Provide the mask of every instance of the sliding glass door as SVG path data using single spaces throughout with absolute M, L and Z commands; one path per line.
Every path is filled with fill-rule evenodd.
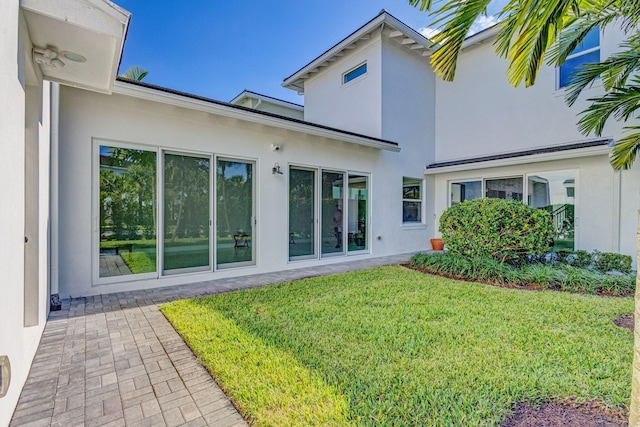
M 101 145 L 99 149 L 99 233 L 98 278 L 156 273 L 156 152 L 138 149 Z
M 295 259 L 314 258 L 317 256 L 316 251 L 316 201 L 316 171 L 302 168 L 291 167 L 289 175 L 289 259 Z
M 528 192 L 527 197 L 527 204 L 532 207 L 547 210 L 551 214 L 555 233 L 554 240 L 554 250 L 566 249 L 573 250 L 575 245 L 575 180 L 576 176 L 575 171 L 554 171 L 527 175 Z
M 220 267 L 240 265 L 255 265 L 255 244 L 254 240 L 255 206 L 254 200 L 255 192 L 253 173 L 255 163 L 237 160 L 218 158 L 216 164 L 216 264 Z
M 348 248 L 349 252 L 367 250 L 369 245 L 368 232 L 368 176 L 349 174 L 348 205 L 347 236 Z
M 211 269 L 210 234 L 211 215 L 210 210 L 210 157 L 164 153 L 164 185 L 163 189 L 164 203 L 164 225 L 163 264 L 165 273 L 207 270 Z
M 344 216 L 343 214 L 344 206 L 343 194 L 344 188 L 344 173 L 340 172 L 322 171 L 321 194 L 322 199 L 321 206 L 322 218 L 321 216 L 322 255 L 328 255 L 345 254 Z

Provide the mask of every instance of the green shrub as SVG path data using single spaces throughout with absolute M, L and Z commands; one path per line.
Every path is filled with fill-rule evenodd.
M 527 283 L 536 284 L 542 287 L 549 288 L 556 288 L 563 279 L 565 274 L 561 269 L 551 264 L 531 264 L 522 268 L 522 278 Z
M 611 271 L 619 271 L 623 273 L 630 273 L 632 268 L 632 260 L 631 256 L 615 253 L 594 251 L 593 256 L 595 269 L 604 273 Z
M 528 264 L 521 267 L 513 267 L 505 263 L 501 263 L 489 258 L 473 258 L 445 252 L 441 253 L 416 254 L 410 259 L 410 264 L 415 267 L 419 267 L 436 274 L 440 274 L 456 278 L 499 284 L 510 284 L 521 285 L 534 284 L 547 289 L 553 289 L 572 292 L 581 292 L 594 294 L 603 293 L 614 295 L 631 295 L 635 288 L 635 277 L 628 274 L 605 274 L 598 271 L 556 263 L 540 263 Z
M 432 272 L 460 278 L 504 284 L 519 284 L 521 281 L 518 270 L 506 264 L 498 262 L 490 258 L 474 258 L 457 255 L 445 252 L 446 253 L 415 254 L 410 260 L 410 264 L 415 267 L 420 267 Z
M 531 257 L 538 257 L 543 255 L 548 249 L 553 237 L 553 229 L 551 215 L 543 210 L 530 208 L 520 202 L 489 198 L 481 198 L 468 201 L 455 205 L 445 211 L 440 218 L 440 229 L 447 248 L 451 253 L 473 257 L 489 257 L 501 262 L 517 263 L 525 261 Z
M 584 268 L 589 267 L 593 262 L 593 255 L 587 251 L 581 250 L 576 250 L 569 254 L 566 258 L 566 262 L 571 265 L 575 267 Z

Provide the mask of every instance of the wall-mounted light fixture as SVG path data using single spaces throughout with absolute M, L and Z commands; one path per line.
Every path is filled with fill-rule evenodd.
M 63 61 L 58 58 L 59 55 L 56 49 L 49 46 L 45 48 L 34 47 L 32 53 L 34 62 L 43 65 L 55 68 L 62 68 L 66 65 Z
M 283 174 L 280 169 L 280 166 L 278 162 L 277 161 L 274 165 L 274 167 L 272 169 L 272 174 L 276 175 L 278 174 L 282 175 Z
M 0 357 L 0 398 L 4 397 L 7 393 L 9 387 L 11 376 L 11 369 L 9 360 L 8 356 L 4 355 Z

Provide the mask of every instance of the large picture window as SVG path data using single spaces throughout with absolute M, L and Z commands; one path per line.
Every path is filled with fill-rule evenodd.
M 254 162 L 236 159 L 214 158 L 213 154 L 196 154 L 122 146 L 115 144 L 95 145 L 94 153 L 98 164 L 94 197 L 96 222 L 93 258 L 94 280 L 101 284 L 152 278 L 181 273 L 214 271 L 214 265 L 218 268 L 255 265 L 255 252 L 254 229 L 256 224 Z M 215 185 L 212 168 L 215 164 Z
M 521 201 L 534 208 L 547 210 L 551 214 L 555 233 L 553 250 L 568 249 L 574 249 L 576 229 L 575 221 L 576 193 L 576 171 L 568 171 L 553 171 L 534 173 L 528 173 L 517 177 L 486 178 L 482 180 L 454 181 L 450 183 L 450 206 L 469 200 L 484 196 L 490 198 L 498 198 L 510 200 Z

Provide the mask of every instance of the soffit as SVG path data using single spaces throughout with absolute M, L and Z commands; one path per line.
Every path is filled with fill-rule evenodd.
M 35 50 L 49 48 L 58 53 L 58 58 L 65 66 L 54 66 L 35 63 L 33 55 L 29 58 L 41 71 L 44 79 L 72 86 L 110 94 L 116 76 L 130 17 L 130 13 L 110 2 L 103 0 L 21 0 L 21 7 L 27 26 L 31 42 Z M 71 52 L 87 59 L 83 62 L 76 62 L 62 56 L 59 52 Z

